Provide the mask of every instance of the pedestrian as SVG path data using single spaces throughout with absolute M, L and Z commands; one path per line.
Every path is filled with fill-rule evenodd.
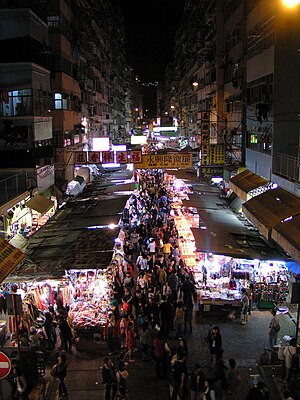
M 61 334 L 62 346 L 61 344 L 62 350 L 63 351 L 70 351 L 72 347 L 72 332 L 70 327 L 66 319 L 62 316 L 61 316 L 59 320 L 59 327 Z
M 285 365 L 285 382 L 288 384 L 290 382 L 293 372 L 292 366 L 293 358 L 297 351 L 297 342 L 296 338 L 292 338 L 290 341 L 289 345 L 285 348 L 283 352 Z
M 213 388 L 213 384 L 212 380 L 208 378 L 208 379 L 205 380 L 204 387 L 204 391 L 201 396 L 200 399 L 203 400 L 216 400 L 216 394 L 214 389 Z
M 236 361 L 233 359 L 229 359 L 229 368 L 227 372 L 227 379 L 228 391 L 227 393 L 231 395 L 233 400 L 240 400 L 239 392 L 240 390 L 242 378 L 240 373 L 238 369 L 237 370 Z
M 191 400 L 200 400 L 201 398 L 200 396 L 204 391 L 205 376 L 202 370 L 201 369 L 200 364 L 196 363 L 190 375 L 190 384 L 191 396 Z
M 137 336 L 134 329 L 134 322 L 129 320 L 127 327 L 126 334 L 126 345 L 127 351 L 125 355 L 125 357 L 128 357 L 128 361 L 131 362 L 135 362 L 135 360 L 133 358 L 133 354 L 136 349 L 136 336 Z
M 106 323 L 104 327 L 104 339 L 107 340 L 107 343 L 110 351 L 109 355 L 111 355 L 118 349 L 119 345 L 119 338 L 120 330 L 119 323 L 117 322 L 113 313 L 109 313 Z
M 109 357 L 105 357 L 103 361 L 102 376 L 102 385 L 104 386 L 105 390 L 105 400 L 114 400 L 116 396 L 117 390 L 117 377 L 116 370 L 114 366 L 114 365 Z
M 193 301 L 190 297 L 186 302 L 185 306 L 185 310 L 184 325 L 184 333 L 187 333 L 187 329 L 189 325 L 189 332 L 192 333 L 192 328 L 193 310 Z
M 277 310 L 275 309 L 273 309 L 271 310 L 272 318 L 269 325 L 269 343 L 271 348 L 273 348 L 277 343 L 277 339 L 278 333 L 280 329 L 279 318 L 277 315 Z
M 154 340 L 153 344 L 154 348 L 154 357 L 155 361 L 156 377 L 158 379 L 165 379 L 167 374 L 167 359 L 171 352 L 166 341 L 165 340 L 161 331 L 157 332 L 157 336 Z
M 242 291 L 242 300 L 241 298 L 242 308 L 241 312 L 242 316 L 242 323 L 246 324 L 248 320 L 249 304 L 250 304 L 248 295 L 245 288 L 242 288 L 241 293 Z
M 182 333 L 182 329 L 184 322 L 184 315 L 185 313 L 183 307 L 183 303 L 182 301 L 178 301 L 176 305 L 174 321 L 174 326 L 176 329 L 176 338 L 178 339 L 181 337 Z
M 28 398 L 27 391 L 28 385 L 25 377 L 20 366 L 15 365 L 12 370 L 13 376 L 13 397 L 14 399 L 18 399 L 27 400 Z
M 37 350 L 40 346 L 40 337 L 35 328 L 36 327 L 31 326 L 30 328 L 29 343 L 29 348 L 32 350 Z
M 178 348 L 177 352 L 173 357 L 171 363 L 172 370 L 173 376 L 173 382 L 172 389 L 173 387 L 172 393 L 171 400 L 176 400 L 178 395 L 180 394 L 184 394 L 184 388 L 187 377 L 187 370 L 185 362 L 185 357 L 181 349 L 182 348 Z
M 260 381 L 260 382 L 257 383 L 257 386 L 251 388 L 247 395 L 246 400 L 264 400 L 269 399 L 269 396 L 266 385 L 265 383 Z
M 61 354 L 58 356 L 57 369 L 57 375 L 59 382 L 58 389 L 59 399 L 62 399 L 67 397 L 67 389 L 65 385 L 64 381 L 67 375 L 67 368 L 68 364 L 67 361 L 65 354 Z
M 214 368 L 216 361 L 217 357 L 220 355 L 222 348 L 222 338 L 219 327 L 218 326 L 214 326 L 209 333 L 209 337 L 208 338 L 211 356 L 212 367 L 213 366 Z

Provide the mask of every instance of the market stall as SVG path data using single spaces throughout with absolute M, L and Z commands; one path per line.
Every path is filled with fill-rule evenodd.
M 173 201 L 174 218 L 178 232 L 180 253 L 185 265 L 193 275 L 198 292 L 198 298 L 200 311 L 207 315 L 216 315 L 220 314 L 227 315 L 231 314 L 237 316 L 240 314 L 241 306 L 241 289 L 246 288 L 250 293 L 250 283 L 253 291 L 253 303 L 259 308 L 272 308 L 277 305 L 285 305 L 288 294 L 288 273 L 284 262 L 237 259 L 227 256 L 208 253 L 201 253 L 196 251 L 195 241 L 191 227 L 198 227 L 205 229 L 207 228 L 202 224 L 196 208 L 183 206 L 181 197 L 177 193 L 176 188 L 174 185 L 175 195 Z

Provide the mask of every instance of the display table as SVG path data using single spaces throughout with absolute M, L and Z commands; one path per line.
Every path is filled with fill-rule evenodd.
M 230 319 L 230 315 L 234 316 L 232 319 L 240 317 L 241 307 L 241 300 L 227 300 L 219 299 L 203 298 L 199 304 L 199 310 L 201 315 L 206 316 L 219 316 L 227 318 L 228 316 Z

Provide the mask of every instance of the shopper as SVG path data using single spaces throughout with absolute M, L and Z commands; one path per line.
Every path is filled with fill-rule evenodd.
M 297 342 L 296 338 L 292 338 L 290 341 L 289 345 L 285 348 L 283 352 L 286 372 L 285 375 L 285 379 L 286 383 L 289 383 L 291 379 L 293 372 L 293 357 L 295 357 L 297 350 Z
M 249 298 L 248 296 L 245 288 L 242 288 L 241 293 L 242 291 L 242 297 L 241 301 L 242 305 L 241 316 L 242 314 L 242 323 L 247 323 L 248 319 L 249 305 L 250 305 Z
M 109 355 L 112 355 L 119 347 L 119 341 L 120 329 L 118 321 L 116 321 L 114 314 L 110 313 L 108 316 L 108 318 L 104 327 L 104 339 L 108 341 L 107 342 L 110 352 Z
M 176 305 L 174 322 L 174 326 L 176 329 L 176 338 L 178 339 L 181 337 L 182 333 L 182 329 L 184 322 L 185 314 L 182 301 L 178 301 Z
M 18 399 L 27 400 L 28 398 L 28 385 L 25 377 L 20 366 L 15 365 L 12 370 L 13 376 L 13 397 L 14 399 Z
M 192 371 L 190 377 L 191 400 L 199 400 L 201 399 L 200 395 L 204 390 L 205 376 L 203 372 L 200 367 L 200 366 L 201 365 L 196 363 L 193 370 Z
M 59 399 L 64 398 L 67 396 L 67 389 L 65 385 L 64 381 L 67 375 L 67 367 L 68 365 L 67 360 L 65 354 L 61 354 L 58 356 L 57 369 L 57 376 L 59 380 L 58 391 L 59 395 Z
M 103 361 L 102 376 L 102 383 L 105 389 L 105 400 L 114 400 L 116 396 L 117 390 L 117 372 L 114 366 L 114 365 L 109 357 L 105 357 Z
M 236 365 L 236 361 L 233 359 L 229 359 L 229 368 L 227 372 L 227 377 L 228 392 L 226 393 L 230 394 L 233 400 L 240 400 L 240 395 L 239 395 L 242 379 L 241 375 Z
M 271 310 L 272 318 L 269 325 L 269 343 L 271 348 L 273 348 L 277 343 L 277 337 L 280 329 L 279 318 L 277 315 L 277 310 L 275 309 L 273 309 Z
M 212 366 L 214 367 L 216 362 L 217 357 L 221 354 L 222 346 L 222 338 L 219 327 L 218 326 L 214 326 L 209 333 L 208 340 L 210 349 Z

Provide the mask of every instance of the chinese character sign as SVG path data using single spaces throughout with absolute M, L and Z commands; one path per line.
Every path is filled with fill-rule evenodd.
M 157 155 L 159 154 L 142 155 L 142 162 L 135 165 L 136 168 L 154 169 L 159 168 L 188 168 L 186 169 L 192 168 L 192 154 L 184 153 L 169 153 L 171 154 Z
M 74 152 L 74 164 L 86 164 L 87 162 L 87 153 L 83 151 L 77 151 L 79 152 Z
M 113 163 L 114 161 L 114 153 L 109 151 L 104 151 L 106 152 L 102 152 L 102 162 L 103 164 L 108 163 Z
M 2 238 L 0 238 L 0 283 L 11 273 L 26 256 L 26 254 L 21 251 L 8 243 Z
M 94 164 L 99 164 L 100 162 L 100 153 L 95 151 L 90 151 L 88 154 L 88 162 Z
M 142 162 L 142 152 L 140 151 L 131 151 L 129 152 L 130 156 L 130 161 L 135 164 L 138 164 Z
M 127 152 L 125 151 L 120 151 L 116 152 L 116 162 L 120 164 L 126 164 L 127 162 Z

